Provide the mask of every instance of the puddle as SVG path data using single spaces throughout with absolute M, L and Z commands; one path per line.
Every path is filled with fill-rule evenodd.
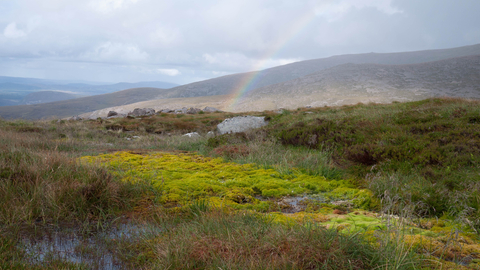
M 304 211 L 309 203 L 313 203 L 318 205 L 322 203 L 328 203 L 333 205 L 342 206 L 349 208 L 353 206 L 350 200 L 343 200 L 331 201 L 327 199 L 321 194 L 317 194 L 315 195 L 309 195 L 290 197 L 284 197 L 280 199 L 275 202 L 281 209 L 282 213 L 290 214 L 299 212 Z M 262 197 L 258 196 L 256 198 L 260 200 L 269 200 Z
M 107 230 L 88 234 L 81 232 L 78 228 L 74 229 L 70 228 L 42 228 L 41 233 L 37 232 L 31 235 L 24 236 L 21 244 L 27 255 L 30 263 L 35 264 L 47 263 L 53 260 L 59 260 L 82 265 L 90 269 L 99 269 L 114 270 L 127 268 L 115 255 L 114 251 L 118 249 L 116 246 L 119 242 L 131 239 L 136 239 L 150 233 L 159 233 L 160 230 L 146 224 L 123 223 L 125 224 L 119 224 Z
M 282 213 L 295 213 L 303 211 L 306 209 L 306 204 L 302 202 L 308 198 L 303 196 L 299 196 L 297 197 L 285 197 L 276 202 L 280 207 L 282 209 Z

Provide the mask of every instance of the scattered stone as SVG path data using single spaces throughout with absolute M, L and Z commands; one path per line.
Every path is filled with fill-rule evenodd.
M 334 201 L 330 203 L 337 206 L 341 206 L 349 208 L 353 207 L 353 205 L 351 201 L 345 200 L 340 200 L 338 201 Z
M 202 111 L 201 109 L 190 107 L 192 108 L 189 108 L 186 112 L 186 114 L 196 114 L 200 112 L 201 111 Z
M 308 111 L 306 111 L 305 114 L 312 114 L 314 112 Z
M 177 114 L 186 114 L 188 110 L 186 107 L 181 108 L 183 109 L 175 109 L 174 113 Z
M 208 107 L 208 106 L 204 108 L 203 111 L 204 112 L 220 112 L 222 111 L 218 109 L 213 107 Z
M 192 132 L 190 133 L 189 133 L 182 135 L 184 137 L 197 138 L 201 137 L 200 134 L 199 134 L 196 132 Z
M 312 108 L 312 106 L 308 105 L 309 106 L 305 106 L 305 108 Z
M 107 115 L 107 118 L 110 117 L 118 115 L 119 114 L 115 111 L 109 111 Z
M 139 139 L 141 137 L 139 136 L 132 136 L 133 139 Z
M 112 115 L 114 116 L 107 117 L 107 119 L 122 118 L 126 117 L 128 115 L 124 114 L 118 114 L 116 115 Z
M 251 129 L 258 128 L 262 127 L 268 124 L 264 117 L 244 116 L 235 117 L 226 119 L 224 121 L 217 125 L 217 130 L 220 135 L 228 133 L 233 133 L 244 132 Z
M 135 108 L 133 112 L 128 113 L 128 116 L 137 117 L 143 116 L 147 116 L 154 115 L 155 114 L 155 110 L 151 108 Z
M 168 109 L 164 109 L 160 112 L 163 113 L 170 113 L 174 112 L 174 110 Z
M 83 118 L 77 115 L 78 116 L 74 116 L 69 119 L 69 120 L 74 121 L 84 120 L 83 119 Z
M 209 131 L 206 135 L 207 138 L 211 138 L 215 137 L 215 133 L 213 131 Z

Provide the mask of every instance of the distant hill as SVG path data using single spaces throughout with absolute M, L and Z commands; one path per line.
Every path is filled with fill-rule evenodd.
M 363 64 L 347 64 L 334 67 L 299 78 L 285 82 L 251 90 L 248 95 L 241 99 L 235 107 L 234 111 L 261 110 L 283 108 L 294 108 L 308 106 L 318 107 L 328 105 L 335 105 L 352 104 L 360 102 L 378 102 L 407 101 L 423 99 L 429 97 L 445 97 L 480 98 L 480 55 L 476 55 L 418 64 L 398 65 Z
M 309 60 L 289 64 L 272 68 L 257 72 L 240 73 L 175 87 L 163 96 L 157 98 L 189 97 L 215 95 L 224 95 L 229 94 L 236 89 L 246 81 L 250 81 L 254 78 L 252 83 L 246 88 L 247 92 L 253 89 L 288 81 L 336 66 L 349 63 L 356 64 L 372 63 L 377 64 L 397 65 L 421 63 L 441 60 L 472 55 L 480 55 L 480 44 L 449 49 L 419 51 L 409 52 L 387 53 L 373 53 L 342 55 L 319 59 Z
M 6 119 L 16 119 L 20 118 L 25 119 L 60 118 L 76 115 L 87 112 L 115 106 L 124 105 L 146 100 L 150 100 L 167 90 L 168 89 L 152 88 L 134 88 L 112 93 L 99 95 L 73 99 L 48 103 L 30 105 L 8 106 L 0 107 L 0 116 Z
M 281 106 L 290 107 L 289 103 L 283 105 L 278 100 L 296 99 L 299 104 L 327 105 L 374 101 L 388 101 L 394 98 L 388 98 L 389 94 L 397 100 L 410 100 L 435 95 L 451 95 L 466 97 L 476 97 L 475 79 L 465 80 L 469 83 L 457 83 L 462 76 L 478 76 L 476 57 L 469 58 L 465 56 L 480 55 L 480 44 L 450 49 L 389 53 L 374 53 L 343 55 L 294 63 L 268 69 L 261 71 L 235 74 L 166 89 L 152 90 L 140 95 L 133 90 L 122 93 L 122 98 L 113 98 L 107 102 L 103 97 L 81 98 L 69 101 L 15 107 L 0 107 L 0 116 L 7 118 L 20 118 L 35 119 L 52 116 L 64 117 L 127 104 L 158 99 L 229 95 L 241 87 L 246 86 L 248 95 L 238 103 L 238 107 L 230 110 L 262 110 Z M 85 85 L 77 83 L 69 86 L 81 89 Z M 105 91 L 115 86 L 101 86 Z M 451 64 L 458 60 L 458 66 Z M 423 67 L 421 63 L 427 63 Z M 315 100 L 315 104 L 310 101 Z
M 81 95 L 76 94 L 72 93 L 57 91 L 37 91 L 39 92 L 34 92 L 29 94 L 23 98 L 19 105 L 28 105 L 46 103 L 65 100 L 73 99 L 81 97 Z
M 149 87 L 166 89 L 178 86 L 178 84 L 158 81 L 130 83 L 102 84 L 91 82 L 77 82 L 65 81 L 47 80 L 31 78 L 11 77 L 0 76 L 0 106 L 8 106 L 26 104 L 23 100 L 28 95 L 37 92 L 42 91 L 71 92 L 72 94 L 71 99 L 80 96 L 88 96 L 109 93 L 134 88 Z M 64 100 L 68 96 L 64 94 L 59 94 L 58 98 L 43 99 L 47 102 L 57 100 Z
M 480 99 L 480 55 L 476 55 L 418 64 L 402 65 L 358 64 L 345 64 L 334 67 L 292 80 L 251 90 L 248 95 L 239 100 L 234 107 L 227 107 L 231 102 L 231 96 L 222 95 L 182 98 L 159 99 L 99 110 L 91 113 L 83 114 L 84 117 L 105 117 L 110 109 L 123 112 L 130 111 L 136 108 L 143 108 L 150 107 L 158 110 L 168 108 L 213 106 L 219 109 L 238 112 L 245 111 L 254 111 L 273 110 L 281 108 L 292 109 L 308 106 L 316 107 L 375 102 L 380 103 L 387 103 L 395 101 L 410 101 L 423 99 L 431 97 L 456 97 Z

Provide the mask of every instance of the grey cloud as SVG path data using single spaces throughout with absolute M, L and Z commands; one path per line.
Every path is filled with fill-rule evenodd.
M 480 10 L 480 2 L 475 0 L 456 1 L 442 0 L 394 0 L 390 1 L 380 0 L 280 0 L 172 1 L 144 0 L 90 0 L 84 1 L 62 0 L 16 0 L 0 5 L 0 75 L 30 76 L 54 79 L 75 79 L 109 81 L 165 80 L 182 83 L 282 64 L 298 60 L 325 57 L 337 54 L 371 52 L 384 52 L 442 48 L 480 43 L 480 19 L 476 11 Z

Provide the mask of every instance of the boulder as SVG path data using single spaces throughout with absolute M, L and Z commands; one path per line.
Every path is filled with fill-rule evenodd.
M 200 112 L 201 111 L 202 111 L 201 109 L 190 107 L 192 108 L 189 108 L 186 112 L 186 114 L 196 114 Z
M 107 117 L 115 116 L 119 114 L 115 111 L 109 111 L 107 115 Z
M 264 117 L 244 116 L 235 117 L 226 119 L 224 121 L 217 125 L 217 129 L 219 134 L 234 133 L 240 132 L 244 132 L 251 129 L 258 128 L 262 127 L 268 124 Z
M 153 115 L 155 114 L 155 110 L 151 108 L 135 108 L 133 112 L 128 113 L 128 116 L 138 117 L 143 116 L 148 116 Z
M 126 117 L 128 115 L 124 114 L 118 114 L 111 116 L 107 117 L 107 119 L 122 118 Z
M 183 109 L 175 109 L 175 114 L 186 114 L 188 110 L 186 107 L 181 108 Z
M 168 109 L 164 109 L 160 112 L 163 113 L 170 113 L 174 112 L 174 110 Z
M 208 106 L 204 108 L 203 111 L 206 112 L 220 112 L 222 111 L 218 109 L 213 107 L 208 107 Z

